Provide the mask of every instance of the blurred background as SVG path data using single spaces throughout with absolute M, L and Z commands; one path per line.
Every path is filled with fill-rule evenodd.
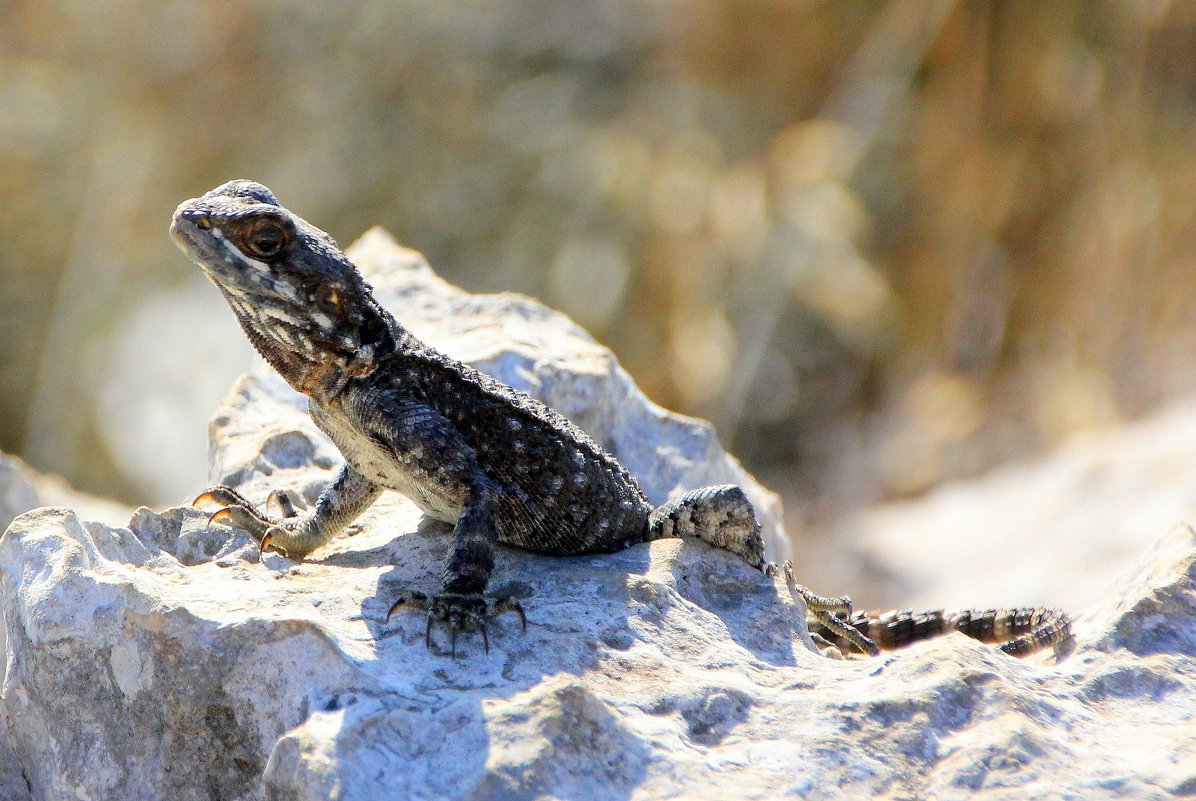
M 206 418 L 252 356 L 225 305 L 165 235 L 174 205 L 233 177 L 252 177 L 346 245 L 375 223 L 426 255 L 442 276 L 473 291 L 521 290 L 569 313 L 612 349 L 655 401 L 714 421 L 726 446 L 786 497 L 791 516 L 818 524 L 880 499 L 905 497 L 1146 412 L 1196 385 L 1196 4 L 1152 0 L 959 3 L 942 0 L 689 0 L 685 2 L 229 2 L 0 0 L 0 447 L 87 490 L 133 503 L 178 503 L 204 485 Z

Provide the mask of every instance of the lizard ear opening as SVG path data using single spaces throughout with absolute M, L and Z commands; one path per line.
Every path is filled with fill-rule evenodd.
M 395 344 L 388 325 L 384 317 L 373 310 L 371 310 L 359 329 L 359 337 L 360 345 L 364 348 L 370 348 L 376 358 L 387 356 L 394 352 Z

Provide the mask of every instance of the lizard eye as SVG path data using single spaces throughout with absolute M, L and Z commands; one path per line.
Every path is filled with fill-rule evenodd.
M 289 243 L 291 235 L 290 229 L 280 221 L 269 217 L 253 219 L 247 227 L 242 237 L 245 249 L 250 255 L 260 258 L 269 259 L 278 256 Z

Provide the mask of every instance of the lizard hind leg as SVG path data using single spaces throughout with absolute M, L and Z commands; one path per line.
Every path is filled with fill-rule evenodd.
M 792 564 L 788 559 L 779 567 L 773 563 L 765 563 L 764 572 L 769 575 L 782 574 L 788 587 L 802 598 L 807 608 L 808 620 L 814 622 L 809 627 L 811 635 L 817 639 L 821 638 L 820 632 L 827 632 L 835 638 L 834 644 L 844 644 L 872 657 L 880 653 L 880 649 L 875 642 L 849 621 L 853 618 L 852 600 L 849 596 L 831 597 L 819 596 L 797 582 Z
M 714 485 L 690 491 L 661 505 L 650 513 L 648 524 L 648 540 L 690 536 L 697 537 L 710 544 L 735 554 L 754 567 L 764 569 L 764 543 L 760 533 L 760 526 L 751 503 L 741 488 L 734 485 Z
M 764 560 L 764 543 L 760 533 L 761 528 L 749 499 L 740 487 L 733 485 L 716 485 L 693 490 L 667 502 L 656 509 L 649 515 L 648 540 L 694 535 L 710 544 L 736 554 L 746 562 L 771 576 L 782 572 L 789 587 L 804 599 L 809 615 L 825 629 L 863 653 L 874 655 L 879 652 L 877 646 L 863 634 L 836 616 L 838 612 L 851 616 L 851 599 L 846 597 L 830 598 L 817 595 L 795 581 L 792 566 L 787 560 L 781 567 Z

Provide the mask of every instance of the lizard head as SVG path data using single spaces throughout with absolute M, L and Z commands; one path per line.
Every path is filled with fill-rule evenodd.
M 233 180 L 177 206 L 169 232 L 176 243 L 221 290 L 253 345 L 288 382 L 305 394 L 334 393 L 351 377 L 370 373 L 381 358 L 394 349 L 394 321 L 376 302 L 368 286 L 331 236 L 283 208 L 268 188 L 247 180 Z

